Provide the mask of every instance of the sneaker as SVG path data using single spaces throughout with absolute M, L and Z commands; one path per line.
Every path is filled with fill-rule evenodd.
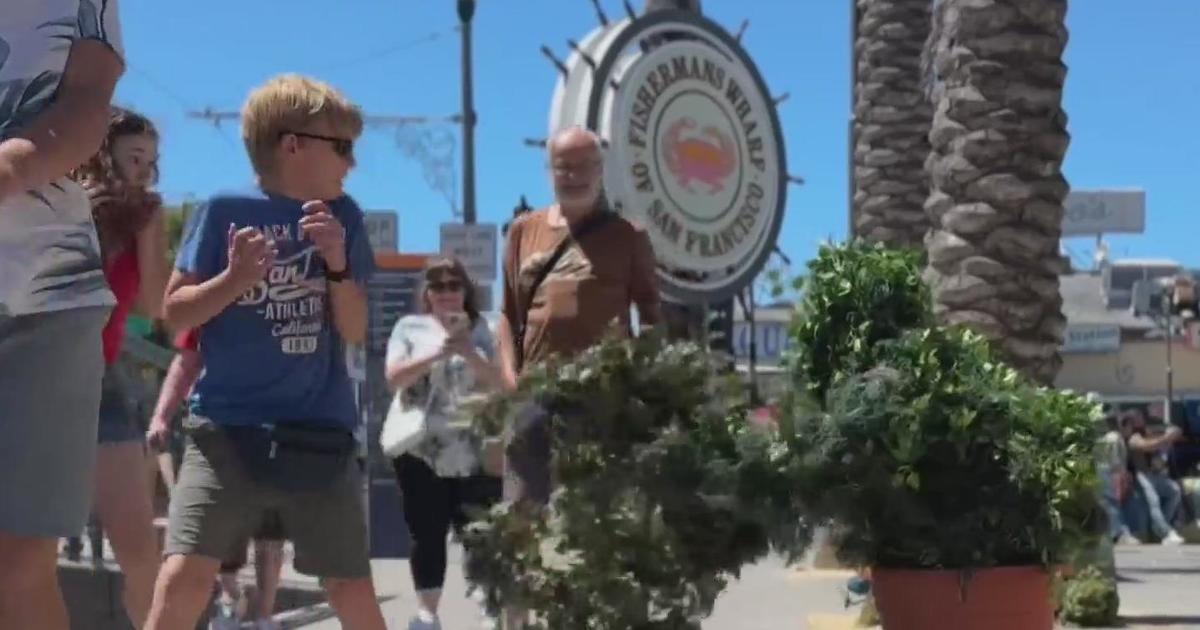
M 1125 532 L 1120 535 L 1116 541 L 1117 545 L 1134 546 L 1142 545 L 1142 541 L 1134 536 L 1129 532 Z
M 1169 546 L 1177 546 L 1182 545 L 1186 542 L 1176 531 L 1172 530 L 1161 542 L 1162 545 Z
M 407 630 L 441 630 L 440 622 L 436 616 L 423 611 L 421 611 L 411 619 Z
M 487 599 L 484 590 L 472 587 L 467 595 L 476 605 L 480 607 L 480 626 L 481 630 L 500 630 L 500 619 L 498 615 L 494 614 L 487 609 Z
M 218 602 L 216 605 L 217 609 L 216 614 L 212 617 L 208 626 L 209 630 L 239 630 L 241 625 L 236 613 L 236 603 L 231 604 Z
M 485 610 L 480 613 L 480 621 L 479 628 L 482 630 L 500 630 L 501 626 L 501 621 L 499 615 L 493 614 Z

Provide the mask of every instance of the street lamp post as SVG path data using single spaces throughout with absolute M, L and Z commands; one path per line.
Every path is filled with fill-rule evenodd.
M 1186 327 L 1189 321 L 1195 318 L 1200 308 L 1200 302 L 1197 298 L 1195 277 L 1179 274 L 1169 283 L 1164 283 L 1161 306 L 1166 326 L 1166 409 L 1165 416 L 1168 423 L 1172 422 L 1174 397 L 1172 345 L 1174 338 L 1174 321 L 1177 316 L 1182 327 Z
M 1169 289 L 1163 292 L 1162 305 L 1166 334 L 1166 403 L 1164 413 L 1164 421 L 1166 426 L 1171 426 L 1173 419 L 1174 388 L 1173 383 L 1173 359 L 1172 350 L 1174 333 L 1173 328 L 1172 294 Z
M 476 0 L 457 0 L 457 9 L 460 21 L 461 45 L 461 72 L 463 155 L 463 222 L 470 225 L 476 223 L 475 160 L 474 132 L 476 117 L 473 102 L 472 48 L 472 21 L 476 6 Z

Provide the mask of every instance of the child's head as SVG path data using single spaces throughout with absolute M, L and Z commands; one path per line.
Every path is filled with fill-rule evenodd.
M 126 187 L 137 190 L 145 190 L 154 184 L 158 177 L 158 133 L 152 122 L 143 115 L 114 105 L 111 109 L 107 132 L 100 148 L 76 173 L 78 179 L 98 184 Z
M 361 111 L 335 89 L 325 83 L 298 75 L 290 74 L 276 77 L 251 92 L 242 110 L 242 134 L 251 162 L 260 179 L 267 178 L 303 189 L 279 192 L 307 198 L 331 199 L 341 195 L 344 179 L 354 164 L 353 143 L 362 133 L 363 123 Z
M 112 107 L 107 132 L 99 150 L 83 165 L 72 173 L 72 177 L 93 191 L 92 215 L 104 257 L 109 260 L 132 245 L 135 237 L 150 220 L 161 204 L 160 196 L 148 190 L 158 179 L 158 134 L 152 122 L 145 116 L 124 108 Z

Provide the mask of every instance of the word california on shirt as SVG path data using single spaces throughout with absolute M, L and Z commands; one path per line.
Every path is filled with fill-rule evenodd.
M 249 193 L 217 195 L 206 203 L 192 216 L 175 266 L 203 283 L 228 266 L 228 236 L 230 228 L 256 227 L 274 241 L 279 254 L 264 278 L 199 329 L 199 348 L 205 368 L 192 393 L 191 412 L 218 423 L 236 425 L 297 422 L 353 428 L 357 423 L 353 391 L 345 362 L 345 347 L 332 325 L 325 265 L 314 244 L 300 233 L 299 221 L 304 215 L 301 201 L 254 190 Z M 363 225 L 362 212 L 353 200 L 345 196 L 327 203 L 332 213 L 344 225 L 347 259 L 353 281 L 364 285 L 374 270 L 373 257 Z

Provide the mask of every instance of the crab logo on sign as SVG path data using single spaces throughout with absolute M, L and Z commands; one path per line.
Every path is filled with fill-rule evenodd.
M 782 135 L 774 104 L 759 73 L 737 40 L 712 21 L 686 11 L 664 11 L 603 26 L 583 40 L 563 69 L 551 115 L 551 133 L 574 124 L 596 130 L 608 145 L 605 168 L 605 192 L 617 211 L 647 228 L 657 254 L 661 288 L 672 299 L 687 302 L 718 301 L 729 297 L 750 283 L 774 248 L 782 221 L 787 181 Z
M 698 126 L 692 118 L 685 116 L 669 126 L 662 142 L 663 159 L 667 167 L 675 177 L 678 184 L 693 194 L 692 181 L 697 180 L 707 185 L 711 195 L 724 190 L 726 180 L 737 168 L 737 159 L 732 140 L 717 127 L 707 126 L 699 134 L 684 138 L 684 134 Z

